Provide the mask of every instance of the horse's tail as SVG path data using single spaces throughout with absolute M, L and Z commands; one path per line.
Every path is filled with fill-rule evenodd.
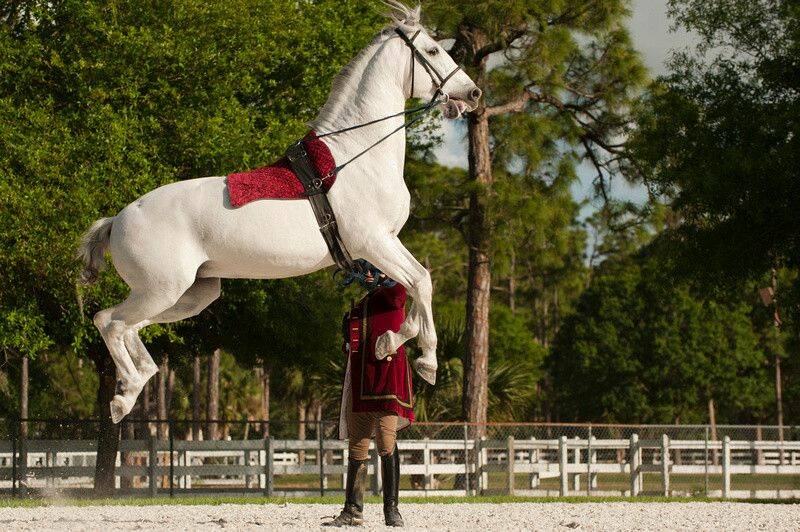
M 99 276 L 99 272 L 104 268 L 105 264 L 104 254 L 108 248 L 110 239 L 110 234 L 114 218 L 102 218 L 95 221 L 82 237 L 80 245 L 77 252 L 76 257 L 84 263 L 84 268 L 79 277 L 78 281 L 85 286 L 96 282 Z

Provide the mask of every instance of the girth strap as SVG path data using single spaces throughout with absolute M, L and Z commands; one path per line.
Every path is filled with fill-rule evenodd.
M 320 231 L 325 241 L 331 255 L 338 268 L 347 271 L 358 269 L 341 239 L 338 229 L 334 213 L 330 204 L 321 179 L 309 158 L 304 141 L 301 140 L 287 149 L 286 156 L 292 169 L 302 184 L 318 223 Z

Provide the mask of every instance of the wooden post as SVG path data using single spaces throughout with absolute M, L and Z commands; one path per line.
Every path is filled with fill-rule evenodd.
M 670 480 L 669 476 L 670 466 L 669 437 L 663 433 L 661 445 L 662 479 L 663 495 L 668 498 L 670 494 Z
M 158 488 L 156 474 L 157 461 L 156 440 L 152 434 L 149 434 L 148 439 L 148 465 L 149 491 L 150 497 L 154 498 L 157 494 Z
M 709 428 L 707 425 L 705 428 L 705 439 L 704 462 L 704 491 L 706 496 L 708 495 L 709 487 L 709 473 L 708 464 L 709 442 Z
M 635 497 L 639 495 L 641 490 L 641 450 L 639 444 L 639 439 L 638 434 L 631 434 L 630 443 L 630 460 L 629 458 L 630 472 L 631 496 Z
M 731 462 L 730 437 L 726 435 L 723 440 L 722 447 L 722 462 L 723 476 L 722 497 L 726 499 L 730 497 L 731 480 L 730 476 L 731 474 L 730 470 Z
M 469 456 L 468 433 L 468 427 L 466 423 L 463 426 L 464 450 L 465 481 L 465 496 L 469 497 L 471 492 L 470 477 L 470 463 Z
M 540 474 L 535 472 L 530 474 L 530 481 L 529 485 L 531 489 L 539 488 L 540 484 Z M 538 459 L 538 449 L 531 449 L 529 459 L 529 463 L 533 464 L 537 463 Z M 533 436 L 530 441 L 534 441 L 537 439 Z
M 578 473 L 576 467 L 576 473 L 573 474 L 572 479 L 572 489 L 576 492 L 580 491 L 580 474 Z M 574 464 L 579 466 L 580 462 L 580 449 L 577 442 L 580 438 L 576 436 L 574 439 L 576 440 L 576 447 L 574 450 Z
M 324 497 L 325 493 L 325 483 L 326 483 L 324 467 L 324 451 L 323 428 L 322 422 L 318 418 L 317 423 L 317 430 L 319 447 L 318 462 L 320 479 L 319 477 L 320 496 Z
M 567 468 L 568 461 L 567 442 L 566 436 L 562 436 L 559 440 L 558 455 L 559 462 L 560 486 L 559 494 L 563 497 L 568 495 L 569 491 Z
M 509 496 L 514 495 L 515 473 L 515 453 L 514 436 L 509 435 L 507 439 L 507 492 Z
M 423 487 L 425 491 L 426 491 L 432 488 L 432 482 L 433 476 L 429 472 L 431 460 L 431 457 L 429 445 L 427 441 L 430 438 L 426 437 L 424 439 L 425 441 L 423 451 L 424 477 Z
M 265 453 L 264 470 L 265 470 L 264 493 L 265 497 L 271 497 L 273 493 L 273 461 L 274 457 L 273 450 L 273 443 L 271 435 L 267 435 L 264 439 Z
M 488 460 L 488 450 L 485 445 L 486 436 L 484 435 L 480 437 L 479 443 L 480 471 L 480 476 L 481 494 L 485 491 L 489 489 L 488 472 L 484 468 Z

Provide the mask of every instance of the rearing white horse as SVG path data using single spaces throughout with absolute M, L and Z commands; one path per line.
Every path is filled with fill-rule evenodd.
M 196 315 L 220 295 L 221 278 L 283 278 L 304 275 L 334 264 L 308 201 L 259 200 L 232 210 L 227 192 L 225 177 L 209 177 L 172 183 L 147 193 L 113 217 L 98 219 L 84 235 L 78 254 L 86 264 L 80 280 L 93 283 L 104 264 L 104 253 L 109 250 L 118 273 L 130 287 L 130 294 L 124 302 L 95 314 L 94 321 L 116 364 L 119 388 L 111 403 L 111 415 L 115 424 L 131 411 L 142 387 L 158 370 L 137 333 L 148 324 L 173 322 Z M 413 362 L 421 377 L 433 385 L 436 374 L 436 336 L 431 306 L 432 286 L 429 273 L 403 245 L 397 236 L 409 216 L 410 195 L 404 181 L 405 131 L 399 132 L 343 169 L 328 194 L 342 239 L 353 258 L 365 258 L 407 288 L 414 302 L 399 332 L 388 332 L 377 340 L 376 356 L 385 356 L 416 335 L 423 355 Z M 393 20 L 334 80 L 331 95 L 311 128 L 322 134 L 403 111 L 409 97 L 432 99 L 438 85 L 419 60 L 414 61 L 406 43 L 396 33 L 397 28 L 407 34 L 419 33 L 413 43 L 420 55 L 439 73 L 453 72 L 457 64 L 420 25 L 420 8 L 411 10 L 392 0 Z M 346 161 L 403 123 L 402 115 L 371 126 L 324 138 L 337 162 Z M 459 71 L 450 78 L 444 91 L 450 97 L 443 110 L 449 119 L 476 108 L 481 92 L 467 75 Z

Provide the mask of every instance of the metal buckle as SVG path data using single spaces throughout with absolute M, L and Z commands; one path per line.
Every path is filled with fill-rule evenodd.
M 319 178 L 314 178 L 312 181 L 312 186 L 316 189 L 320 189 L 322 186 L 322 180 Z
M 293 162 L 299 159 L 304 158 L 308 155 L 304 148 L 301 140 L 287 150 L 287 157 L 289 161 Z

